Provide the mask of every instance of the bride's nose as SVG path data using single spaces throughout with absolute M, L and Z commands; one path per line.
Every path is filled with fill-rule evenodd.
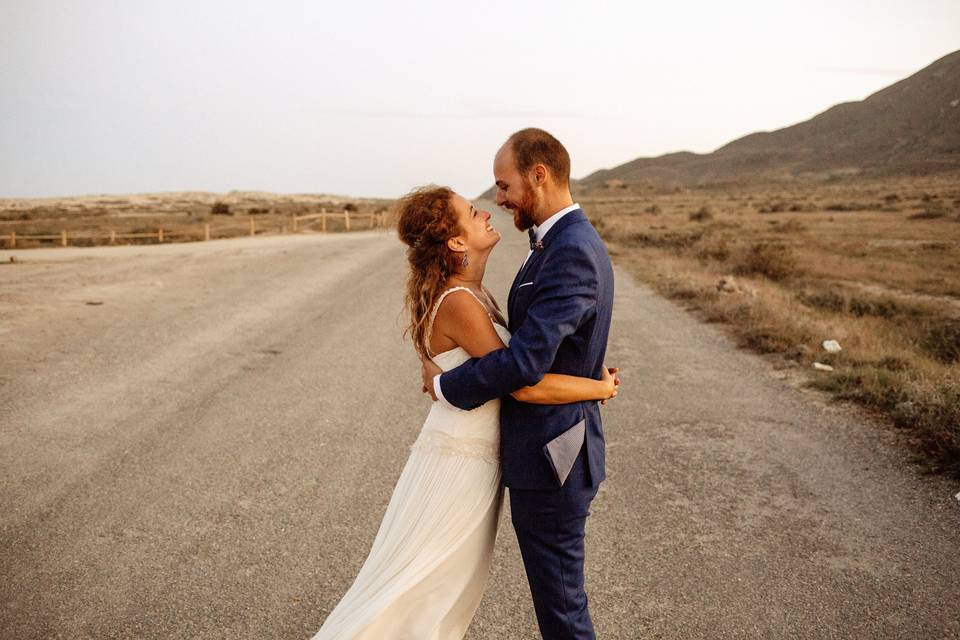
M 492 217 L 490 212 L 484 210 L 482 212 L 485 221 L 489 220 Z

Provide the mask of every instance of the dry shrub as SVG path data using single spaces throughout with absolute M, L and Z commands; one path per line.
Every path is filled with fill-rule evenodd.
M 777 200 L 775 201 L 769 202 L 758 209 L 759 213 L 775 213 L 788 210 L 789 206 L 788 203 L 782 200 Z
M 960 363 L 960 319 L 942 319 L 938 320 L 935 318 L 931 321 L 925 322 L 920 329 L 921 335 L 919 346 L 928 354 L 935 359 L 946 364 Z
M 730 257 L 732 252 L 726 239 L 722 238 L 707 238 L 698 243 L 695 252 L 696 257 L 702 261 L 712 260 L 719 261 L 726 261 Z
M 697 211 L 689 214 L 689 220 L 692 221 L 701 222 L 710 220 L 714 218 L 712 211 L 708 205 L 704 205 Z
M 947 206 L 942 201 L 926 201 L 921 212 L 910 215 L 908 219 L 916 220 L 933 219 L 945 217 L 948 212 Z
M 807 228 L 804 224 L 793 218 L 791 218 L 781 223 L 777 224 L 773 227 L 773 231 L 780 233 L 801 233 L 807 230 Z
M 229 204 L 219 201 L 215 201 L 211 207 L 211 215 L 231 215 L 231 212 Z
M 830 211 L 837 211 L 842 212 L 859 211 L 875 209 L 879 209 L 881 205 L 877 204 L 854 202 L 849 202 L 847 203 L 832 203 L 825 206 L 823 210 Z
M 894 410 L 894 422 L 902 428 L 913 429 L 918 447 L 927 458 L 933 460 L 939 470 L 950 473 L 955 477 L 960 477 L 960 380 L 949 379 L 934 385 L 925 380 L 911 381 L 907 387 L 907 394 L 910 399 L 897 405 Z
M 907 319 L 921 318 L 932 314 L 937 315 L 935 311 L 930 308 L 903 302 L 889 296 L 871 296 L 863 294 L 854 294 L 833 290 L 812 290 L 805 289 L 799 291 L 795 294 L 797 300 L 809 307 L 859 317 L 876 317 L 888 319 L 902 318 Z
M 690 248 L 704 236 L 704 231 L 700 230 L 688 231 L 638 232 L 626 234 L 626 241 L 633 245 L 652 248 L 669 249 L 679 252 Z
M 916 311 L 913 308 L 905 306 L 893 299 L 888 297 L 871 297 L 855 296 L 848 299 L 848 312 L 852 315 L 859 317 L 870 316 L 888 318 L 893 318 L 899 315 L 916 315 Z
M 789 247 L 782 245 L 760 242 L 749 245 L 736 259 L 733 269 L 735 275 L 761 275 L 775 281 L 780 281 L 798 273 L 797 259 Z

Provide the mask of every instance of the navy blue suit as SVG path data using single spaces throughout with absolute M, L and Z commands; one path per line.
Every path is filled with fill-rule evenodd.
M 512 335 L 509 347 L 472 359 L 441 375 L 440 386 L 446 401 L 462 409 L 472 409 L 492 399 L 501 397 L 501 457 L 504 483 L 510 490 L 512 516 L 543 637 L 550 640 L 594 638 L 583 583 L 583 536 L 590 503 L 605 475 L 605 448 L 599 405 L 595 400 L 559 405 L 541 405 L 519 402 L 508 394 L 522 387 L 535 385 L 548 372 L 600 379 L 602 373 L 611 319 L 614 285 L 613 270 L 604 244 L 580 208 L 562 215 L 542 239 L 543 248 L 535 250 L 515 278 L 508 299 L 509 329 Z M 561 485 L 544 445 L 582 421 L 586 423 L 582 447 L 566 480 Z

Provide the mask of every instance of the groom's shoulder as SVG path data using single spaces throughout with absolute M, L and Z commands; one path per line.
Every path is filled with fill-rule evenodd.
M 602 250 L 606 253 L 605 244 L 595 228 L 582 210 L 576 210 L 581 214 L 563 229 L 557 240 L 558 245 L 566 249 L 595 250 Z

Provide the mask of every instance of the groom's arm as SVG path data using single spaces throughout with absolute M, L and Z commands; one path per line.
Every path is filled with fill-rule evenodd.
M 556 248 L 545 260 L 537 275 L 531 302 L 524 320 L 510 340 L 509 348 L 495 350 L 480 358 L 473 358 L 433 379 L 437 397 L 460 409 L 472 409 L 492 399 L 505 396 L 523 387 L 536 385 L 550 369 L 562 340 L 575 332 L 585 319 L 595 312 L 599 278 L 599 269 L 588 249 L 578 244 L 568 244 Z

